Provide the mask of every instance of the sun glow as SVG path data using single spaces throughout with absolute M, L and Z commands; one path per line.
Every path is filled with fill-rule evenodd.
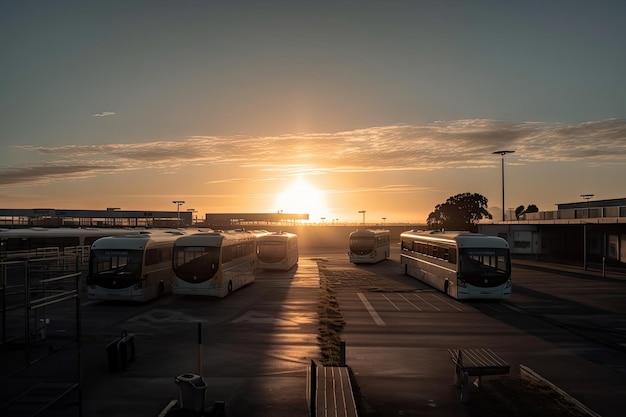
M 277 206 L 280 211 L 287 213 L 309 213 L 309 222 L 317 222 L 322 221 L 327 214 L 326 204 L 323 192 L 308 183 L 302 179 L 299 179 L 293 183 L 282 193 L 277 197 Z

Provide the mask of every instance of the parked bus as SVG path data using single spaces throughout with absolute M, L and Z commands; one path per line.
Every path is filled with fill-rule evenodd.
M 388 258 L 390 254 L 390 231 L 382 229 L 365 229 L 352 232 L 349 237 L 349 250 L 348 254 L 351 262 L 356 264 L 359 263 L 376 263 Z
M 508 242 L 502 238 L 467 232 L 435 231 L 408 231 L 401 234 L 401 252 L 400 261 L 403 272 L 457 299 L 510 299 L 512 289 L 510 252 Z
M 174 243 L 173 266 L 175 277 L 172 290 L 174 294 L 224 297 L 236 290 L 254 281 L 257 263 L 256 258 L 256 233 L 239 230 L 202 232 L 181 237 Z
M 135 233 L 140 233 L 135 229 L 113 228 L 81 228 L 61 227 L 55 228 L 34 227 L 30 228 L 0 229 L 0 259 L 32 258 L 32 257 L 69 254 L 84 253 L 88 258 L 89 248 L 93 242 L 102 237 Z
M 297 264 L 299 260 L 299 252 L 297 235 L 289 232 L 274 232 L 263 234 L 257 236 L 257 257 L 259 269 L 274 270 L 289 270 Z
M 172 263 L 172 257 L 174 242 L 185 233 L 178 230 L 165 231 L 161 230 L 154 230 L 132 235 L 106 237 L 96 240 L 91 246 L 87 284 L 87 291 L 89 299 L 96 300 L 124 300 L 145 302 L 171 292 L 173 276 Z

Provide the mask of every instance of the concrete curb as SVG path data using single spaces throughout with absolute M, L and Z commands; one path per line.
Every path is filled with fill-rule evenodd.
M 586 415 L 590 417 L 601 417 L 599 414 L 590 409 L 557 386 L 528 367 L 521 364 L 519 365 L 520 373 L 520 378 L 525 381 L 532 383 L 544 385 L 545 386 L 552 390 L 560 396 L 568 403 L 573 406 Z

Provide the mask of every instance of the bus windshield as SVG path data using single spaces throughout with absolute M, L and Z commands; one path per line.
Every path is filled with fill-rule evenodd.
M 511 276 L 511 266 L 509 252 L 507 249 L 500 249 L 473 248 L 469 249 L 459 249 L 459 271 L 460 275 L 473 284 L 480 286 L 485 286 L 498 285 L 506 281 Z
M 287 245 L 285 241 L 281 242 L 279 241 L 273 242 L 267 241 L 257 244 L 257 255 L 259 259 L 264 262 L 276 262 L 280 261 L 285 258 L 286 251 L 287 249 Z
M 375 238 L 371 237 L 351 237 L 349 242 L 350 246 L 350 250 L 355 254 L 364 255 L 370 252 L 374 249 L 375 243 Z
M 142 263 L 143 251 L 139 250 L 111 249 L 94 249 L 92 253 L 90 261 L 90 276 L 91 280 L 95 280 L 98 285 L 106 286 L 106 282 L 112 279 L 117 283 L 123 286 L 123 282 L 127 283 L 140 278 Z
M 185 281 L 196 283 L 204 282 L 211 279 L 216 274 L 219 265 L 220 247 L 194 246 L 188 246 L 186 247 L 174 247 L 173 265 L 174 271 L 177 277 Z

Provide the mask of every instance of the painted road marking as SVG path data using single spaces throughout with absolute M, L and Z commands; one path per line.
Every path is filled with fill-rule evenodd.
M 375 310 L 366 298 L 362 293 L 357 293 L 358 297 L 359 297 L 373 319 L 377 325 L 381 326 L 385 326 L 386 325 L 384 321 L 383 321 Z
M 396 310 L 400 311 L 400 308 L 395 304 L 383 293 L 384 294 L 381 294 L 388 302 L 396 308 Z
M 401 298 L 412 306 L 419 311 L 422 311 L 422 309 L 410 301 L 405 297 L 401 294 L 398 295 L 401 297 Z
M 253 311 L 248 311 L 241 316 L 231 321 L 231 323 L 239 323 L 262 324 L 269 324 L 279 326 L 298 326 L 298 324 L 287 320 L 280 319 L 280 318 Z

